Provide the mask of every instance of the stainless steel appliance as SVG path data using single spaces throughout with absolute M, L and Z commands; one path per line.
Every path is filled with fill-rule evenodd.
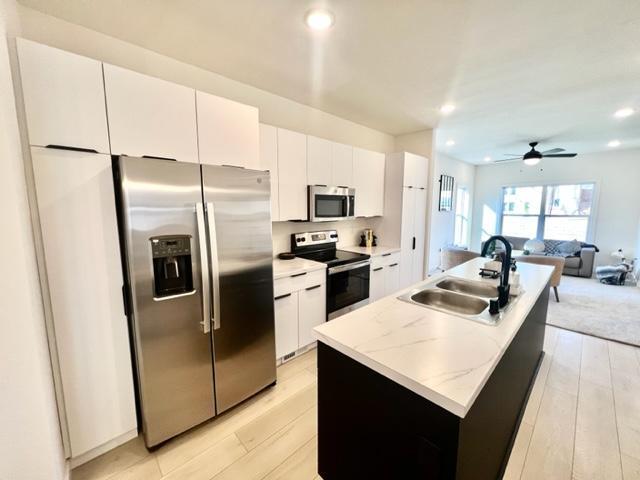
M 355 218 L 355 189 L 341 186 L 332 186 L 308 185 L 308 217 L 310 222 L 333 221 Z
M 326 301 L 326 308 L 328 319 L 330 320 L 368 303 L 369 296 L 370 268 L 370 255 L 344 251 L 336 248 L 338 240 L 338 234 L 336 230 L 299 233 L 295 233 L 291 235 L 292 251 L 296 256 L 325 263 L 327 264 Z
M 142 428 L 146 445 L 152 447 L 226 410 L 276 381 L 269 175 L 265 172 L 125 156 L 114 159 L 114 177 L 116 185 L 128 315 L 133 342 Z

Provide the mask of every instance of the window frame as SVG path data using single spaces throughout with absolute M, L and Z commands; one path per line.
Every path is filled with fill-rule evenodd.
M 538 214 L 506 214 L 507 216 L 526 217 L 533 217 L 538 218 L 536 233 L 535 238 L 544 239 L 544 234 L 545 222 L 547 217 L 562 218 L 587 218 L 587 226 L 586 237 L 583 241 L 587 243 L 593 243 L 593 239 L 595 235 L 596 216 L 599 191 L 598 182 L 590 180 L 584 181 L 575 181 L 553 182 L 548 183 L 532 182 L 513 184 L 506 184 L 501 186 L 501 191 L 498 212 L 499 210 L 497 230 L 502 234 L 505 214 L 504 209 L 504 201 L 506 189 L 511 188 L 536 187 L 542 187 L 540 207 Z M 565 185 L 592 185 L 593 191 L 590 211 L 590 215 L 555 215 L 546 213 L 548 187 L 564 186 Z
M 466 185 L 457 185 L 455 192 L 455 199 L 453 233 L 453 242 L 455 246 L 468 248 L 470 243 L 471 225 L 470 219 L 471 215 L 471 195 L 470 188 Z M 459 202 L 461 201 L 459 193 L 461 190 L 466 191 L 467 199 L 466 211 L 464 215 L 458 213 Z M 457 226 L 459 216 L 461 220 L 461 237 L 462 242 L 458 242 L 457 233 Z M 462 223 L 466 222 L 466 234 L 462 235 L 465 230 Z

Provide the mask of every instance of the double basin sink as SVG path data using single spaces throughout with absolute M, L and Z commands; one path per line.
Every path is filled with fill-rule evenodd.
M 496 324 L 501 317 L 504 310 L 494 316 L 489 313 L 489 301 L 498 297 L 497 285 L 479 281 L 470 280 L 448 276 L 437 280 L 431 283 L 412 290 L 397 298 L 407 302 L 435 310 L 457 315 L 472 320 L 492 325 Z M 506 308 L 507 309 L 515 299 L 511 299 Z

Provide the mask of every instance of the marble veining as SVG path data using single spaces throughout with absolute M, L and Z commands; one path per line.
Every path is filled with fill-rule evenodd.
M 291 260 L 281 260 L 277 258 L 273 260 L 273 273 L 274 279 L 277 279 L 305 272 L 309 272 L 317 270 L 326 269 L 326 264 L 297 257 Z
M 477 273 L 483 259 L 474 260 L 392 295 L 315 328 L 314 332 L 318 340 L 404 386 L 460 417 L 464 417 L 505 352 L 551 276 L 552 267 L 529 264 L 519 264 L 522 285 L 525 291 L 510 307 L 497 325 L 486 325 L 454 315 L 429 309 L 398 300 L 398 296 L 419 286 L 429 284 L 441 276 L 452 276 L 491 283 L 496 280 L 480 280 Z
M 343 250 L 356 253 L 367 254 L 373 257 L 383 255 L 389 253 L 395 253 L 400 251 L 399 247 L 380 246 L 372 247 L 349 246 L 345 247 L 340 247 L 341 250 Z

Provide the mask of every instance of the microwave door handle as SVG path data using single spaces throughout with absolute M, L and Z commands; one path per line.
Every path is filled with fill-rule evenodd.
M 211 309 L 210 300 L 210 286 L 209 265 L 207 251 L 207 242 L 205 221 L 204 206 L 202 203 L 195 203 L 196 213 L 200 257 L 202 304 L 202 318 L 200 322 L 201 327 L 204 334 L 209 333 L 211 328 L 210 313 Z
M 218 256 L 217 239 L 215 219 L 215 212 L 214 205 L 211 201 L 206 204 L 206 209 L 209 234 L 209 244 L 210 260 L 212 284 L 212 291 L 213 295 L 212 300 L 213 306 L 212 310 L 213 316 L 213 329 L 218 330 L 221 326 L 220 303 L 220 278 Z

